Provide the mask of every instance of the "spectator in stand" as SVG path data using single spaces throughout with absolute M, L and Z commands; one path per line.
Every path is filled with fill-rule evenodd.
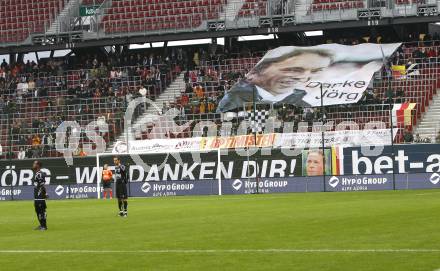
M 41 139 L 39 135 L 37 134 L 35 134 L 32 139 L 32 146 L 37 147 L 39 147 L 41 144 Z
M 414 143 L 423 143 L 423 139 L 421 138 L 419 134 L 416 134 L 415 138 L 414 139 Z
M 88 155 L 87 154 L 83 149 L 84 148 L 80 148 L 79 155 L 80 157 L 84 157 Z
M 184 93 L 183 93 L 181 97 L 181 104 L 183 107 L 187 106 L 189 102 L 189 98 L 188 94 Z
M 198 82 L 197 81 L 197 73 L 193 71 L 191 71 L 190 74 L 190 79 L 192 83 Z
M 6 69 L 2 68 L 0 68 L 0 80 L 5 80 L 6 78 Z
M 193 88 L 192 83 L 186 83 L 185 93 L 191 93 L 193 92 Z
M 197 80 L 199 82 L 204 82 L 205 80 L 205 73 L 204 69 L 198 69 Z
M 435 139 L 435 141 L 436 143 L 440 143 L 440 131 L 439 131 Z
M 200 84 L 196 84 L 193 90 L 197 98 L 202 99 L 204 96 L 204 92 L 203 88 Z
M 423 48 L 423 51 L 418 48 L 417 48 L 413 51 L 412 56 L 412 57 L 415 61 L 415 63 L 422 63 L 422 59 L 426 57 L 426 54 Z
M 209 96 L 207 101 L 208 103 L 208 112 L 210 113 L 214 113 L 216 109 L 217 100 L 216 96 L 214 92 L 211 92 Z
M 161 73 L 159 69 L 156 69 L 154 77 L 155 79 L 156 88 L 158 89 L 162 89 L 162 84 L 161 79 L 162 81 L 161 77 Z
M 147 94 L 149 96 L 147 89 L 143 86 L 141 86 L 143 85 L 139 86 L 138 94 L 139 92 L 140 97 L 147 98 Z M 144 110 L 144 112 L 147 108 L 147 102 L 146 100 L 143 104 Z
M 205 114 L 206 112 L 207 107 L 206 100 L 207 99 L 204 98 L 200 99 L 199 108 L 199 113 L 201 114 Z
M 163 114 L 165 114 L 169 109 L 169 107 L 168 107 L 166 102 L 163 102 L 162 113 Z
M 436 59 L 438 55 L 437 52 L 437 48 L 436 46 L 434 50 L 434 48 L 429 48 L 431 49 L 427 50 L 427 57 L 428 57 L 430 62 L 436 62 Z
M 3 96 L 0 96 L 0 114 L 4 114 L 5 104 L 5 102 Z
M 17 159 L 22 160 L 26 158 L 26 153 L 23 148 L 24 147 L 20 147 L 19 151 L 17 155 Z
M 6 70 L 6 68 L 7 70 L 9 66 L 5 59 L 3 59 L 1 65 L 0 66 L 1 68 Z
M 187 85 L 189 82 L 190 78 L 190 74 L 189 70 L 186 70 L 185 74 L 184 72 L 184 81 Z
M 311 125 L 315 118 L 315 114 L 314 109 L 309 107 L 305 107 L 303 110 L 303 119 L 309 123 L 309 125 Z
M 405 128 L 404 132 L 403 137 L 405 143 L 412 143 L 414 141 L 414 137 L 412 133 L 410 132 L 408 128 Z

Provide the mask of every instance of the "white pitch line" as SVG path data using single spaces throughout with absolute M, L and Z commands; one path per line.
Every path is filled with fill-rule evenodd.
M 206 254 L 233 253 L 440 253 L 440 249 L 186 249 L 167 249 L 163 250 L 0 250 L 0 254 L 24 254 L 39 253 L 62 254 L 119 254 L 123 253 L 130 254 L 189 254 L 193 253 Z
M 171 200 L 182 201 L 241 201 L 260 200 L 281 199 L 289 199 L 293 197 L 285 196 L 274 196 L 254 197 L 245 197 L 241 198 L 229 197 L 225 197 L 223 198 L 215 196 L 212 198 L 204 198 L 196 199 L 198 198 L 193 198 L 175 197 L 172 196 L 167 198 Z M 145 199 L 158 199 L 162 197 L 130 197 L 129 200 L 134 199 L 131 201 L 137 201 L 139 198 L 141 202 Z
M 416 194 L 416 196 L 422 196 L 426 195 L 439 194 L 440 192 L 440 191 L 436 191 L 438 192 L 434 192 L 424 193 Z

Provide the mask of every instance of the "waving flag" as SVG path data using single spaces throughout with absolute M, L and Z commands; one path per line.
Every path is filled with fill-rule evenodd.
M 394 127 L 412 125 L 412 109 L 413 111 L 417 103 L 404 103 L 400 104 L 394 104 L 392 111 L 392 119 L 394 126 Z

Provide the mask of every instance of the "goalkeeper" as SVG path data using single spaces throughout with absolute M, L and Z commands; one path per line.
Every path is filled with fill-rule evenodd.
M 112 180 L 113 176 L 112 171 L 108 169 L 108 164 L 105 164 L 103 168 L 102 176 L 103 184 L 103 190 L 104 188 L 103 197 L 105 199 L 107 199 L 107 195 L 109 195 L 109 198 L 112 199 L 113 197 L 112 184 Z

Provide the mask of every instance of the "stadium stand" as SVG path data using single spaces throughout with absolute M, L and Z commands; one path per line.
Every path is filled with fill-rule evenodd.
M 364 8 L 364 1 L 348 0 L 350 1 L 330 0 L 314 0 L 312 4 L 312 10 L 315 11 L 331 10 L 342 9 Z
M 0 43 L 11 43 L 24 41 L 31 33 L 43 33 L 47 30 L 68 1 L 66 0 L 43 0 L 39 1 L 25 0 L 2 0 L 0 4 Z
M 83 0 L 82 3 L 83 6 L 87 6 L 98 5 L 103 4 L 101 3 L 105 2 L 105 0 Z
M 60 156 L 54 150 L 55 128 L 63 121 L 77 121 L 80 125 L 85 126 L 91 121 L 98 120 L 109 123 L 109 131 L 102 135 L 109 144 L 123 129 L 123 116 L 127 100 L 137 95 L 141 85 L 148 89 L 148 98 L 154 99 L 166 88 L 179 72 L 178 68 L 171 69 L 163 64 L 146 67 L 132 66 L 114 67 L 108 70 L 101 64 L 99 68 L 75 70 L 68 70 L 57 76 L 51 75 L 55 71 L 50 72 L 44 71 L 46 66 L 33 70 L 26 65 L 15 65 L 8 74 L 9 78 L 7 85 L 0 86 L 5 89 L 1 100 L 2 112 L 8 114 L 8 118 L 3 114 L 0 123 L 1 127 L 0 142 L 1 146 L 13 146 L 13 152 L 17 152 L 22 149 L 27 151 L 27 157 L 52 156 Z M 87 142 L 85 132 L 80 134 L 80 148 Z M 40 141 L 31 141 L 34 137 Z M 14 129 L 7 129 L 12 125 Z M 0 69 L 5 70 L 4 66 Z
M 267 13 L 267 1 L 263 0 L 246 0 L 245 2 L 239 11 L 238 14 L 239 17 L 258 16 L 265 16 Z
M 105 33 L 135 32 L 168 29 L 195 28 L 200 26 L 202 21 L 212 19 L 218 18 L 219 13 L 225 3 L 225 0 L 199 0 L 179 1 L 169 0 L 165 1 L 151 0 L 114 0 L 111 7 L 105 9 L 105 14 L 102 21 Z
M 223 95 L 236 81 L 241 79 L 261 58 L 262 53 L 255 52 L 250 56 L 225 57 L 217 56 L 197 58 L 197 64 L 179 76 L 182 67 L 188 66 L 186 61 L 176 62 L 174 52 L 171 61 L 159 58 L 148 61 L 148 53 L 126 56 L 108 56 L 108 59 L 97 59 L 91 56 L 86 56 L 88 60 L 66 68 L 61 65 L 66 60 L 43 62 L 39 64 L 23 63 L 10 66 L 0 66 L 7 81 L 0 82 L 0 88 L 4 89 L 0 105 L 3 111 L 1 125 L 0 144 L 7 150 L 12 143 L 12 153 L 3 153 L 4 158 L 8 156 L 16 157 L 19 150 L 27 151 L 27 157 L 50 156 L 59 156 L 53 149 L 54 127 L 62 120 L 75 120 L 83 126 L 92 120 L 102 120 L 110 124 L 108 132 L 102 133 L 109 146 L 120 137 L 124 125 L 122 115 L 130 99 L 139 96 L 139 88 L 147 88 L 146 97 L 162 101 L 162 94 L 172 82 L 181 80 L 185 88 L 178 89 L 176 93 L 164 103 L 162 112 L 172 107 L 178 111 L 178 118 L 171 120 L 160 119 L 161 112 L 156 113 L 163 127 L 176 132 L 159 135 L 152 134 L 155 121 L 134 125 L 134 139 L 147 139 L 157 136 L 164 137 L 189 137 L 195 135 L 206 135 L 205 131 L 194 131 L 195 126 L 199 121 L 210 120 L 220 126 L 227 122 L 232 123 L 232 134 L 248 133 L 252 131 L 237 131 L 239 121 L 246 118 L 250 107 L 246 105 L 241 109 L 223 114 L 216 113 L 216 105 Z M 356 120 L 361 130 L 368 121 L 383 121 L 389 129 L 392 125 L 390 119 L 392 104 L 406 102 L 416 103 L 412 124 L 400 127 L 411 131 L 426 110 L 440 85 L 438 63 L 438 44 L 434 42 L 405 43 L 392 58 L 390 64 L 408 65 L 412 63 L 418 64 L 412 68 L 418 72 L 404 78 L 396 78 L 386 69 L 376 75 L 372 88 L 368 90 L 362 103 L 356 105 L 336 106 L 327 107 L 323 113 L 318 109 L 301 109 L 288 106 L 278 107 L 259 105 L 262 109 L 270 112 L 271 117 L 284 121 L 294 120 L 296 124 L 303 121 L 310 123 L 319 120 L 334 121 L 335 125 L 348 120 Z M 89 142 L 83 131 L 80 135 L 80 144 L 77 154 L 88 155 L 81 151 L 83 145 Z M 183 131 L 176 130 L 176 123 L 180 125 L 192 120 L 191 126 Z M 396 142 L 402 142 L 404 134 L 400 131 Z M 196 54 L 185 57 L 196 62 Z M 136 113 L 140 118 L 145 112 L 140 110 Z M 219 129 L 219 135 L 226 132 Z M 49 116 L 61 116 L 56 118 Z

